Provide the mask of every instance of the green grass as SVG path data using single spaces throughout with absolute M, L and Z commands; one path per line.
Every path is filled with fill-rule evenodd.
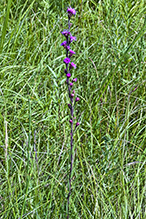
M 70 218 L 93 219 L 146 219 L 146 84 L 146 8 L 145 1 L 121 0 L 107 0 L 103 1 L 87 0 L 73 0 L 71 6 L 77 10 L 77 14 L 72 20 L 72 34 L 78 38 L 71 48 L 77 53 L 73 60 L 77 65 L 77 69 L 73 71 L 73 75 L 78 78 L 75 89 L 80 99 L 76 111 L 77 117 L 81 117 L 81 124 L 74 135 L 74 159 L 72 189 L 70 205 Z M 69 157 L 70 153 L 70 131 L 67 87 L 65 83 L 64 65 L 65 51 L 60 45 L 64 40 L 60 32 L 67 27 L 67 17 L 66 10 L 71 1 L 61 1 L 37 0 L 31 1 L 1 0 L 0 11 L 0 207 L 0 219 L 24 218 L 43 219 L 66 218 L 66 210 L 68 190 Z

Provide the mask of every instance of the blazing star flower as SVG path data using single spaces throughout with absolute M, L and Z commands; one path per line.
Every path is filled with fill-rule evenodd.
M 66 52 L 66 57 L 63 61 L 66 65 L 66 67 L 64 71 L 66 75 L 67 78 L 66 79 L 68 94 L 70 101 L 70 103 L 68 103 L 68 107 L 70 112 L 70 117 L 68 121 L 69 121 L 71 130 L 70 135 L 71 135 L 70 142 L 70 150 L 71 158 L 69 158 L 70 160 L 70 164 L 69 183 L 69 191 L 67 201 L 68 205 L 67 214 L 67 218 L 69 218 L 70 206 L 70 199 L 72 188 L 72 182 L 73 160 L 73 153 L 74 137 L 73 139 L 74 132 L 77 127 L 81 123 L 77 122 L 76 117 L 74 117 L 75 111 L 75 107 L 77 103 L 80 99 L 76 96 L 76 92 L 77 91 L 73 90 L 74 84 L 77 80 L 77 78 L 72 79 L 71 76 L 70 71 L 72 68 L 76 68 L 76 64 L 73 63 L 71 59 L 71 58 L 75 53 L 74 51 L 70 49 L 70 45 L 72 42 L 77 40 L 70 32 L 71 23 L 70 22 L 72 16 L 76 14 L 76 12 L 74 8 L 69 7 L 67 8 L 68 16 L 68 29 L 61 32 L 66 38 L 66 39 L 67 40 L 60 44 L 65 48 Z
M 61 46 L 65 47 L 67 44 L 67 42 L 65 41 L 59 45 L 61 45 Z
M 77 80 L 77 78 L 75 78 L 71 81 L 74 82 L 78 81 Z
M 70 7 L 70 8 L 67 9 L 68 15 L 70 19 L 71 17 L 71 16 L 76 14 L 76 13 L 75 9 L 74 9 Z
M 70 48 L 70 46 L 67 46 L 67 42 L 65 41 L 59 45 L 63 46 L 65 49 L 69 50 Z
M 70 42 L 76 41 L 78 39 L 76 37 L 70 36 Z
M 66 65 L 67 64 L 70 62 L 70 59 L 66 57 L 63 61 Z
M 72 62 L 71 61 L 70 68 L 70 69 L 74 67 L 75 69 L 76 67 L 76 65 Z
M 70 57 L 74 54 L 76 53 L 72 50 L 69 50 L 70 54 L 69 57 Z
M 64 35 L 66 37 L 71 34 L 70 33 L 68 30 L 65 30 L 61 32 L 63 36 Z

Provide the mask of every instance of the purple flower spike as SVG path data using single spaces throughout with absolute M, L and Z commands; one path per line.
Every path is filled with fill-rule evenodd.
M 76 37 L 70 36 L 70 42 L 78 40 L 76 38 Z
M 67 64 L 70 62 L 70 59 L 66 57 L 63 61 L 66 65 Z
M 70 33 L 68 30 L 65 30 L 61 32 L 63 36 L 64 35 L 66 37 L 71 34 Z
M 72 42 L 77 40 L 77 38 L 71 34 L 70 29 L 71 25 L 70 21 L 72 16 L 76 14 L 76 12 L 74 8 L 71 8 L 70 5 L 67 9 L 68 17 L 68 29 L 66 29 L 61 32 L 64 37 L 65 35 L 66 39 L 67 40 L 60 44 L 63 46 L 66 51 L 66 58 L 62 61 L 66 64 L 64 72 L 65 72 L 67 78 L 66 79 L 68 94 L 69 100 L 70 98 L 70 103 L 68 103 L 68 107 L 70 112 L 70 116 L 68 122 L 69 120 L 71 132 L 69 132 L 71 136 L 70 141 L 70 155 L 72 156 L 69 156 L 70 166 L 68 186 L 68 190 L 67 205 L 68 205 L 67 210 L 67 218 L 69 218 L 70 208 L 70 198 L 72 191 L 72 181 L 73 161 L 73 155 L 74 149 L 73 151 L 74 145 L 74 132 L 79 124 L 80 124 L 74 115 L 75 115 L 76 112 L 75 111 L 76 102 L 80 100 L 78 96 L 77 98 L 76 92 L 74 88 L 75 84 L 73 83 L 77 81 L 77 78 L 72 79 L 70 71 L 72 68 L 76 68 L 76 64 L 73 64 L 75 63 L 71 61 L 72 57 L 75 53 L 74 51 L 70 49 L 70 46 Z
M 71 17 L 71 16 L 76 14 L 76 13 L 75 9 L 74 9 L 70 7 L 70 8 L 67 9 L 68 15 L 70 19 Z
M 70 68 L 70 69 L 74 67 L 75 69 L 76 67 L 76 65 L 72 62 L 71 61 Z
M 77 78 L 75 78 L 71 81 L 74 82 L 78 81 L 77 80 Z
M 76 97 L 75 102 L 76 100 L 76 102 L 80 100 L 79 97 Z
M 74 54 L 76 53 L 72 50 L 69 50 L 70 54 L 69 57 L 70 55 L 70 57 Z
M 70 75 L 72 74 L 68 73 L 66 74 L 67 78 L 70 78 L 72 76 Z

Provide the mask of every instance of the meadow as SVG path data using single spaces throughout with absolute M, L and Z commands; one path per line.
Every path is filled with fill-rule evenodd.
M 70 130 L 67 87 L 63 60 L 65 56 L 64 50 L 60 45 L 64 39 L 60 32 L 66 28 L 67 22 L 66 10 L 70 5 L 77 11 L 76 16 L 72 18 L 71 30 L 73 35 L 77 37 L 77 41 L 71 45 L 76 54 L 73 59 L 78 67 L 73 70 L 73 76 L 78 78 L 75 89 L 80 100 L 76 109 L 76 114 L 80 121 L 80 125 L 76 130 L 74 137 L 73 169 L 72 188 L 70 202 L 70 219 L 146 219 L 146 213 L 146 7 L 145 0 L 71 0 L 1 0 L 0 9 L 0 219 L 66 219 L 67 208 L 68 183 L 70 147 Z

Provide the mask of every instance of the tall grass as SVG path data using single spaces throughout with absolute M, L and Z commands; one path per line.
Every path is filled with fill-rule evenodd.
M 78 56 L 76 63 L 77 67 L 75 74 L 79 79 L 77 83 L 78 95 L 81 100 L 78 106 L 77 114 L 81 119 L 81 125 L 76 132 L 74 150 L 74 163 L 72 187 L 72 194 L 70 202 L 70 218 L 125 219 L 142 219 L 146 218 L 146 105 L 146 55 L 146 39 L 145 35 L 146 27 L 146 10 L 145 1 L 122 0 L 88 1 L 81 0 L 67 1 L 31 1 L 9 1 L 1 0 L 0 12 L 0 207 L 0 219 L 29 218 L 43 219 L 54 218 L 66 218 L 67 188 L 69 169 L 68 159 L 70 154 L 68 111 L 68 98 L 65 81 L 63 58 L 65 58 L 64 50 L 60 46 L 62 40 L 60 32 L 67 22 L 64 13 L 70 4 L 78 11 L 77 16 L 71 20 L 76 25 L 72 25 L 72 34 L 77 36 L 77 47 L 72 48 Z

